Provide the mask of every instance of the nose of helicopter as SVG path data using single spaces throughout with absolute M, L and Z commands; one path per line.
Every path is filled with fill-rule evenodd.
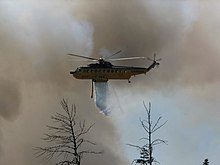
M 72 77 L 76 77 L 76 71 L 70 71 L 70 75 L 71 74 L 74 76 Z

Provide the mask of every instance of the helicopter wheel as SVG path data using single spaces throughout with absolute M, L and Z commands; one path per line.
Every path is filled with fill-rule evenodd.
M 129 81 L 128 79 L 128 83 L 131 83 L 130 79 Z

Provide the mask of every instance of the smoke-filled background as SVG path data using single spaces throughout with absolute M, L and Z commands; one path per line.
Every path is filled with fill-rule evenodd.
M 219 41 L 220 29 L 219 15 L 220 3 L 214 0 L 207 1 L 143 0 L 114 1 L 86 0 L 39 1 L 31 0 L 1 0 L 0 5 L 0 137 L 0 164 L 8 165 L 15 164 L 22 165 L 39 164 L 38 160 L 33 157 L 32 147 L 42 145 L 40 138 L 45 131 L 45 126 L 50 123 L 50 116 L 61 109 L 59 103 L 62 98 L 68 98 L 69 103 L 76 103 L 79 117 L 86 120 L 90 123 L 96 122 L 93 130 L 88 136 L 98 144 L 97 148 L 105 151 L 103 155 L 90 155 L 83 160 L 83 164 L 104 164 L 126 165 L 131 163 L 132 159 L 137 158 L 138 154 L 135 149 L 126 146 L 127 143 L 142 143 L 138 140 L 145 135 L 139 123 L 139 117 L 145 114 L 142 102 L 152 102 L 152 110 L 154 118 L 161 115 L 168 122 L 157 136 L 169 141 L 168 145 L 160 146 L 154 150 L 154 155 L 161 164 L 200 164 L 207 156 L 212 164 L 218 164 L 218 157 L 220 141 L 219 121 L 219 99 L 220 71 Z M 151 57 L 155 51 L 163 60 L 159 69 L 152 70 L 147 76 L 143 75 L 132 78 L 130 85 L 125 81 L 109 81 L 109 88 L 111 99 L 112 115 L 108 117 L 101 114 L 90 97 L 91 87 L 91 82 L 73 79 L 68 71 L 84 64 L 73 62 L 65 54 L 72 53 L 95 57 L 116 52 L 120 49 L 124 50 L 120 57 L 139 56 Z M 143 60 L 126 63 L 116 63 L 123 65 L 147 66 L 151 63 Z

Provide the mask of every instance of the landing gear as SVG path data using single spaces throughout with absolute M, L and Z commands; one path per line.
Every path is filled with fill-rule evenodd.
M 130 79 L 129 81 L 128 79 L 128 83 L 131 83 Z
M 93 98 L 94 86 L 93 82 L 94 82 L 92 79 L 92 87 L 91 94 L 91 98 Z

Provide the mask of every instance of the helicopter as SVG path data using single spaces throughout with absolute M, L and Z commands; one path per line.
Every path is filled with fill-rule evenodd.
M 97 62 L 89 64 L 85 67 L 79 67 L 74 71 L 70 71 L 70 75 L 71 74 L 77 79 L 87 79 L 92 80 L 92 92 L 93 90 L 93 82 L 106 82 L 111 79 L 115 80 L 119 80 L 123 79 L 128 80 L 128 83 L 131 83 L 130 79 L 132 75 L 133 76 L 141 74 L 145 74 L 155 67 L 160 65 L 159 61 L 161 61 L 161 57 L 160 59 L 156 59 L 156 54 L 154 54 L 153 59 L 149 58 L 146 58 L 151 61 L 152 61 L 152 63 L 149 67 L 145 68 L 145 67 L 124 66 L 117 66 L 113 65 L 110 61 L 119 61 L 128 60 L 143 59 L 146 57 L 137 57 L 117 58 L 115 59 L 109 58 L 121 52 L 121 50 L 117 52 L 106 58 L 101 57 L 97 59 L 97 58 L 88 57 L 75 54 L 67 54 L 71 56 L 72 56 L 86 59 L 90 61 Z M 93 97 L 93 95 L 90 96 Z

